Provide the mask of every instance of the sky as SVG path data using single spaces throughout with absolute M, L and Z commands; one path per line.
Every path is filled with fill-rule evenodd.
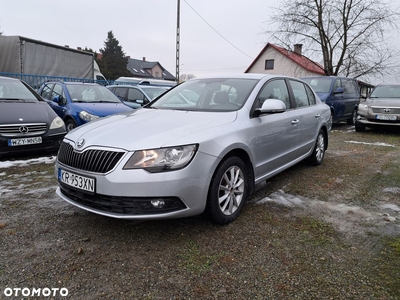
M 5 36 L 18 35 L 62 46 L 68 45 L 72 48 L 90 48 L 97 52 L 104 47 L 108 32 L 112 31 L 127 56 L 137 59 L 145 57 L 147 61 L 157 61 L 172 74 L 176 74 L 177 0 L 157 0 L 133 1 L 113 0 L 82 1 L 73 0 L 65 1 L 43 0 L 32 1 L 26 0 L 18 1 L 0 0 L 0 30 Z M 265 32 L 273 7 L 280 4 L 282 0 L 248 0 L 244 1 L 224 0 L 180 0 L 180 31 L 179 66 L 180 74 L 192 74 L 198 77 L 227 73 L 243 73 L 261 51 L 270 38 Z

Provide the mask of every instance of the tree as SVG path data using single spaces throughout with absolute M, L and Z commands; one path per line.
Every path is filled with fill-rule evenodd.
M 107 39 L 104 43 L 104 49 L 100 49 L 101 59 L 97 59 L 97 54 L 95 57 L 98 64 L 101 70 L 103 75 L 108 79 L 114 80 L 122 76 L 132 76 L 132 75 L 127 68 L 128 60 L 125 55 L 122 49 L 122 46 L 119 45 L 119 41 L 115 38 L 113 32 L 109 30 Z
M 194 74 L 182 74 L 181 76 L 180 74 L 179 82 L 183 82 L 191 79 L 196 78 Z
M 340 75 L 357 78 L 362 77 L 366 79 L 379 76 L 400 74 L 400 66 L 398 62 L 400 51 L 388 44 L 387 34 L 394 30 L 398 31 L 399 27 L 400 14 L 397 9 L 390 8 L 389 4 L 382 1 L 372 0 L 284 0 L 279 7 L 275 8 L 270 22 L 278 28 L 266 31 L 288 49 L 295 44 L 302 44 L 307 46 L 305 52 L 311 57 L 322 56 L 322 63 L 326 75 Z

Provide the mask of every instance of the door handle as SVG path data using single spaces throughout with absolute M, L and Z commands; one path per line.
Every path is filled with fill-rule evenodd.
M 315 118 L 317 118 L 317 119 L 321 117 L 321 114 L 317 114 L 316 113 Z
M 299 123 L 299 120 L 297 119 L 293 120 L 291 122 L 292 125 L 295 125 Z

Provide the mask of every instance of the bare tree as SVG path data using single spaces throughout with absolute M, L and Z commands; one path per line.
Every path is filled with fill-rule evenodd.
M 283 0 L 279 7 L 275 7 L 270 21 L 277 29 L 267 30 L 281 45 L 289 49 L 295 44 L 305 44 L 303 48 L 310 57 L 322 56 L 322 62 L 326 75 L 341 75 L 358 78 L 368 78 L 387 75 L 400 74 L 400 51 L 391 45 L 391 40 L 387 38 L 392 33 L 399 30 L 400 13 L 398 8 L 394 9 L 387 2 L 376 0 Z
M 180 75 L 180 79 L 179 77 L 180 82 L 186 81 L 191 79 L 196 78 L 195 75 L 191 74 L 184 74 Z

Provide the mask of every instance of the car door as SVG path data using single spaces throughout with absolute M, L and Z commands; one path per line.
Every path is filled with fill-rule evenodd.
M 343 95 L 343 99 L 345 107 L 344 110 L 344 115 L 348 118 L 350 118 L 355 108 L 358 104 L 360 99 L 360 94 L 358 85 L 354 79 L 350 78 L 345 78 L 347 79 L 342 79 L 342 85 L 344 90 Z
M 293 94 L 295 100 L 297 115 L 299 121 L 297 135 L 297 143 L 295 151 L 296 157 L 300 157 L 309 153 L 309 151 L 313 149 L 317 134 L 318 134 L 322 116 L 316 104 L 316 98 L 310 87 L 304 83 L 293 79 L 289 79 L 290 90 Z
M 51 102 L 51 106 L 53 109 L 57 114 L 59 116 L 63 119 L 64 119 L 68 109 L 68 105 L 62 85 L 55 83 L 53 87 L 51 93 L 51 97 L 52 101 Z M 54 101 L 54 99 L 58 99 L 58 102 Z
M 265 100 L 276 99 L 283 101 L 287 108 L 285 112 L 281 113 L 267 114 L 261 115 L 251 120 L 255 130 L 255 137 L 254 150 L 256 179 L 263 177 L 276 171 L 296 158 L 296 154 L 298 130 L 298 112 L 294 109 L 290 100 L 290 96 L 287 84 L 285 79 L 275 79 L 266 83 L 260 92 L 256 99 L 255 108 L 260 108 Z

